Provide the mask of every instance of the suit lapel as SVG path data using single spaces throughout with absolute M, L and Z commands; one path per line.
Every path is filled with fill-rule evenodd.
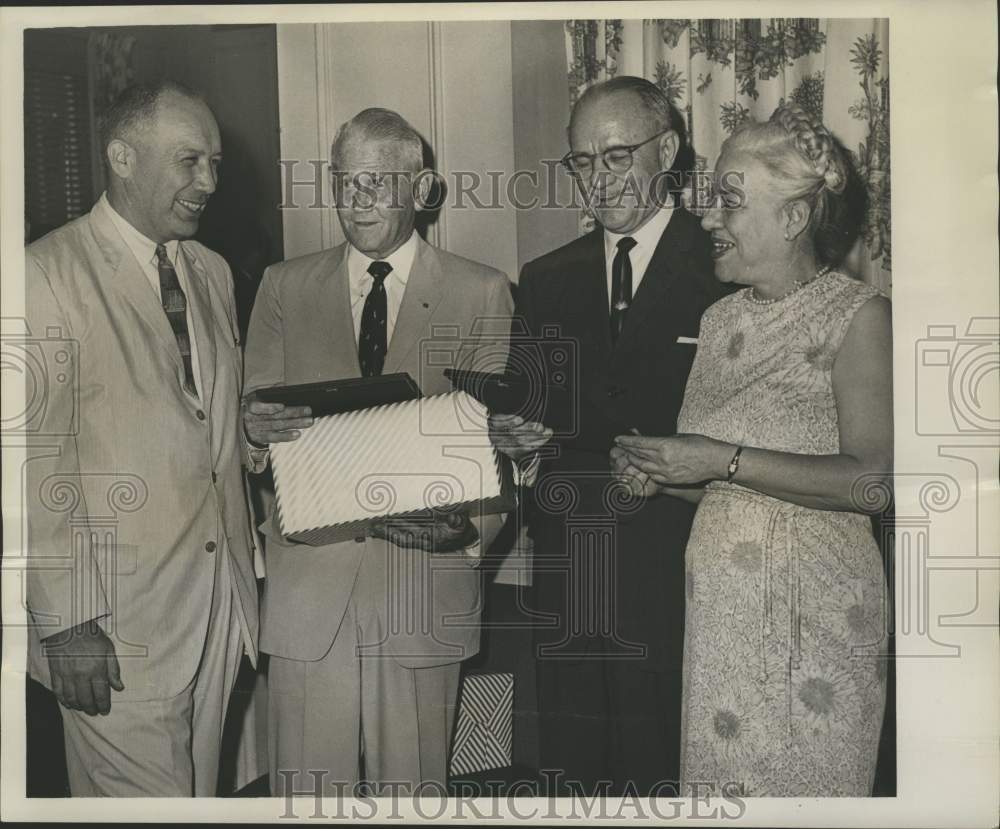
M 558 302 L 561 317 L 577 321 L 574 330 L 582 342 L 605 353 L 611 350 L 609 306 L 603 230 L 599 227 L 584 238 L 578 257 L 568 263 L 565 269 L 569 275 L 564 291 Z
M 446 278 L 442 272 L 439 259 L 431 246 L 418 237 L 416 252 L 387 353 L 383 373 L 396 373 L 420 340 L 430 335 L 429 321 L 442 299 Z
M 325 351 L 330 355 L 331 361 L 332 378 L 357 377 L 361 374 L 358 358 L 357 339 L 351 307 L 351 294 L 348 261 L 349 245 L 344 244 L 332 251 L 332 259 L 322 258 L 312 278 L 317 279 L 320 315 L 325 322 L 326 342 Z
M 192 334 L 198 350 L 202 399 L 203 405 L 209 405 L 214 389 L 216 358 L 216 342 L 214 334 L 215 330 L 211 299 L 205 268 L 193 252 L 187 250 L 181 243 L 180 248 L 185 263 L 188 280 L 188 289 L 187 301 L 190 309 L 193 329 Z
M 108 286 L 128 302 L 152 334 L 153 338 L 174 363 L 180 382 L 183 382 L 183 365 L 175 336 L 160 302 L 141 267 L 113 225 L 100 211 L 95 209 L 90 215 L 91 223 L 95 236 L 110 269 L 110 277 L 107 281 Z
M 677 278 L 684 270 L 693 241 L 680 208 L 676 207 L 668 225 L 662 234 L 626 316 L 623 332 L 616 346 L 616 352 L 626 351 L 634 347 L 646 332 L 654 330 L 661 326 L 670 300 L 670 292 Z M 662 335 L 663 331 L 657 331 L 657 335 Z

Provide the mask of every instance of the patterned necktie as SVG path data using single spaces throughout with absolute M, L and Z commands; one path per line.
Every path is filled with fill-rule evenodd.
M 612 282 L 610 324 L 612 342 L 616 343 L 623 329 L 625 317 L 632 300 L 632 270 L 629 255 L 630 250 L 637 244 L 634 238 L 626 236 L 619 240 L 617 244 L 617 252 L 612 264 Z
M 161 299 L 164 311 L 174 333 L 183 363 L 185 372 L 184 389 L 193 396 L 198 396 L 194 381 L 190 339 L 187 324 L 187 302 L 175 270 L 169 259 L 165 246 L 159 243 L 156 247 L 157 266 L 159 275 Z
M 358 351 L 360 368 L 364 377 L 378 376 L 382 373 L 387 347 L 387 297 L 384 285 L 384 280 L 393 268 L 387 261 L 374 261 L 367 268 L 373 279 L 373 283 L 365 302 L 362 312 Z

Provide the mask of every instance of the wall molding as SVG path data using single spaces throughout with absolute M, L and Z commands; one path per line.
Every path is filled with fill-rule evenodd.
M 445 102 L 443 86 L 443 64 L 444 58 L 441 46 L 441 22 L 429 21 L 427 25 L 428 51 L 428 70 L 430 81 L 428 88 L 428 104 L 430 119 L 430 133 L 427 138 L 434 151 L 435 166 L 438 171 L 447 170 L 445 134 Z M 447 231 L 446 210 L 440 210 L 437 221 L 428 228 L 428 241 L 435 246 L 447 248 Z

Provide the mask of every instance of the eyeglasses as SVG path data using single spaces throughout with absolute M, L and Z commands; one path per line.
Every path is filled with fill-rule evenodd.
M 621 174 L 627 173 L 631 168 L 634 162 L 633 154 L 636 150 L 667 133 L 673 130 L 668 128 L 637 144 L 614 146 L 607 148 L 599 153 L 567 153 L 559 162 L 572 173 L 584 177 L 590 176 L 593 171 L 595 159 L 600 155 L 604 164 L 612 173 Z

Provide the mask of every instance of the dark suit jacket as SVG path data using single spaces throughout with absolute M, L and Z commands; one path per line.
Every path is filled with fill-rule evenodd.
M 679 337 L 696 339 L 703 311 L 726 292 L 713 276 L 710 239 L 694 215 L 676 208 L 635 294 L 618 343 L 611 343 L 603 235 L 600 228 L 524 266 L 521 276 L 514 324 L 527 327 L 527 343 L 512 336 L 512 364 L 532 365 L 549 383 L 568 375 L 578 401 L 577 433 L 599 433 L 613 422 L 621 433 L 632 427 L 647 435 L 673 435 L 696 345 L 677 341 Z M 676 498 L 659 496 L 644 502 L 625 496 L 609 476 L 608 444 L 584 446 L 556 439 L 540 465 L 528 522 L 535 545 L 536 610 L 557 615 L 559 622 L 538 620 L 539 639 L 554 648 L 541 654 L 571 659 L 594 651 L 641 658 L 650 670 L 676 670 L 680 667 L 684 610 L 684 552 L 695 507 Z M 572 365 L 552 357 L 554 333 L 565 340 Z

